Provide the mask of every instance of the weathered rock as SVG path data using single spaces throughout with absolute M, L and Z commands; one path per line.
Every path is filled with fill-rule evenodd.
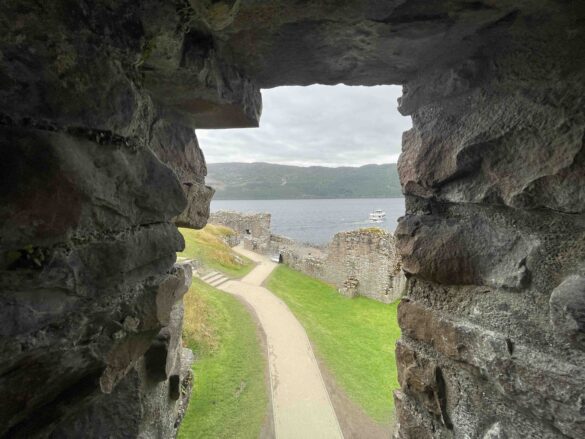
M 147 62 L 145 66 L 148 70 L 146 76 L 147 86 L 157 101 L 181 114 L 181 119 L 199 128 L 236 128 L 257 127 L 262 109 L 260 92 L 257 86 L 231 66 L 221 63 L 213 52 L 213 48 L 205 48 L 209 53 L 201 53 L 201 34 L 196 33 L 187 35 L 182 48 L 182 58 L 174 71 L 162 71 L 156 68 L 150 69 L 151 65 Z
M 585 350 L 585 277 L 579 276 L 571 276 L 565 280 L 556 288 L 553 291 L 550 298 L 550 314 L 551 322 L 557 335 L 562 338 L 567 339 L 581 349 Z
M 453 202 L 501 204 L 519 208 L 533 208 L 544 207 L 569 213 L 584 212 L 584 195 L 575 183 L 583 163 L 583 141 L 585 120 L 577 107 L 581 105 L 581 94 L 576 90 L 558 91 L 559 84 L 520 90 L 517 94 L 499 93 L 492 89 L 469 86 L 453 96 L 444 90 L 444 105 L 432 110 L 419 100 L 427 99 L 449 84 L 439 75 L 430 75 L 414 92 L 410 90 L 401 100 L 401 110 L 412 115 L 412 107 L 417 108 L 414 127 L 403 136 L 403 152 L 398 165 L 401 181 L 407 194 Z M 559 93 L 576 93 L 567 112 L 558 110 L 557 104 L 547 97 Z M 482 59 L 480 64 L 471 68 L 464 66 L 470 73 L 472 82 L 480 82 L 490 69 Z M 505 84 L 496 84 L 494 88 L 507 88 Z M 465 115 L 454 120 L 454 113 Z M 567 82 L 578 81 L 576 76 Z M 513 147 L 520 143 L 522 148 Z
M 536 418 L 552 424 L 560 431 L 569 437 L 579 437 L 585 433 L 585 416 L 581 411 L 582 389 L 579 384 L 585 377 L 584 372 L 577 361 L 567 362 L 552 358 L 549 354 L 535 350 L 508 338 L 503 334 L 493 332 L 465 321 L 453 321 L 405 299 L 399 306 L 399 322 L 404 335 L 409 339 L 417 340 L 431 346 L 436 351 L 460 364 L 465 364 L 475 368 L 476 374 L 489 382 L 500 398 L 509 399 L 515 406 L 524 408 Z M 411 379 L 412 362 L 417 358 L 415 351 L 409 352 L 410 358 L 401 353 L 405 350 L 399 347 L 396 352 L 402 389 L 406 392 L 411 391 L 415 398 L 429 395 L 429 391 L 419 387 L 411 390 L 412 385 L 406 385 L 402 382 L 429 383 L 430 366 L 425 366 Z M 458 405 L 457 398 L 463 398 L 463 392 L 459 392 L 451 398 L 451 404 Z M 432 413 L 437 414 L 430 401 L 425 408 Z M 416 363 L 419 370 L 422 359 L 418 358 Z M 490 416 L 487 411 L 478 416 Z M 511 421 L 520 415 L 512 414 Z M 444 368 L 448 370 L 454 367 L 452 364 Z M 426 374 L 426 378 L 421 378 L 421 373 Z
M 510 15 L 515 16 L 518 5 L 504 4 L 493 7 L 483 3 L 461 2 L 454 4 L 447 2 L 435 2 L 431 5 L 424 1 L 351 1 L 340 4 L 332 2 L 311 2 L 276 0 L 264 3 L 241 2 L 233 13 L 232 24 L 214 32 L 220 36 L 219 46 L 222 54 L 226 54 L 264 89 L 280 85 L 308 85 L 314 83 L 335 84 L 341 82 L 353 85 L 369 85 L 403 83 L 421 70 L 425 61 L 431 60 L 440 65 L 455 64 L 454 60 L 471 54 L 486 34 L 508 28 Z
M 71 2 L 50 5 L 10 0 L 2 3 L 0 22 L 0 50 L 2 57 L 0 96 L 10 106 L 3 106 L 3 112 L 14 122 L 23 122 L 28 125 L 63 126 L 110 132 L 126 138 L 142 138 L 150 123 L 154 112 L 152 101 L 136 81 L 136 76 L 131 67 L 139 63 L 144 42 L 139 9 L 133 2 L 119 1 L 111 3 L 110 7 L 91 8 L 79 2 Z
M 209 205 L 214 192 L 211 188 L 205 185 L 205 178 L 207 171 L 204 158 L 196 137 L 193 128 L 177 123 L 172 123 L 160 116 L 152 126 L 150 146 L 159 158 L 173 169 L 179 179 L 187 201 L 187 205 L 173 221 L 179 226 L 191 228 L 201 228 L 205 226 L 209 211 Z
M 524 237 L 511 228 L 502 228 L 479 217 L 471 218 L 465 223 L 439 216 L 425 215 L 423 216 L 409 216 L 402 218 L 396 231 L 397 245 L 403 261 L 404 270 L 408 273 L 417 275 L 424 279 L 446 284 L 471 284 L 518 289 L 526 286 L 530 279 L 529 272 L 526 266 L 526 261 L 538 246 L 538 242 Z M 486 248 L 484 241 L 494 242 L 493 246 Z
M 138 5 L 124 0 L 90 7 L 76 2 L 45 3 L 6 1 L 0 7 L 0 98 L 4 105 L 0 119 L 0 146 L 3 156 L 0 172 L 0 310 L 0 386 L 6 401 L 0 405 L 0 434 L 15 437 L 105 437 L 170 437 L 178 427 L 173 411 L 181 404 L 169 399 L 168 381 L 150 385 L 143 356 L 163 326 L 170 334 L 163 373 L 190 380 L 177 372 L 181 314 L 176 306 L 191 280 L 183 268 L 172 269 L 177 251 L 183 249 L 184 241 L 170 221 L 180 215 L 182 224 L 192 227 L 204 226 L 212 191 L 204 185 L 205 164 L 191 124 L 194 117 L 205 118 L 207 125 L 224 123 L 227 116 L 243 125 L 256 125 L 261 106 L 258 89 L 232 65 L 219 60 L 212 52 L 195 60 L 198 40 L 176 6 L 153 0 Z M 188 62 L 161 64 L 165 42 L 190 55 Z M 185 80 L 164 96 L 165 78 Z M 153 84 L 144 72 L 159 70 L 159 84 Z M 183 108 L 181 99 L 195 99 L 197 107 Z M 185 95 L 185 87 L 193 87 L 195 77 L 199 85 Z M 186 40 L 194 50 L 185 51 Z M 167 412 L 172 419 L 162 421 Z
M 191 270 L 183 263 L 175 276 L 169 276 L 168 280 L 162 284 L 157 295 L 157 307 L 162 322 L 165 326 L 154 339 L 145 355 L 145 365 L 149 378 L 157 382 L 165 381 L 177 367 L 175 364 L 177 353 L 180 349 L 183 314 L 183 307 L 178 305 L 191 284 Z
M 426 409 L 430 413 L 436 416 L 439 421 L 443 423 L 446 427 L 451 428 L 450 422 L 447 418 L 447 424 L 442 418 L 443 410 L 442 405 L 445 398 L 440 383 L 441 372 L 436 363 L 417 357 L 416 353 L 399 342 L 396 348 L 396 353 L 397 361 L 400 366 L 398 377 L 401 388 L 406 392 L 413 395 Z
M 177 407 L 177 415 L 174 426 L 177 431 L 186 413 L 194 384 L 194 380 L 192 368 L 192 364 L 194 361 L 194 357 L 193 352 L 189 349 L 183 348 L 181 352 L 180 371 L 181 382 L 180 385 L 180 396 Z
M 164 281 L 159 284 L 156 299 L 158 313 L 157 314 L 158 319 L 166 326 L 177 327 L 181 324 L 182 316 L 177 316 L 173 314 L 173 310 L 177 302 L 179 302 L 190 287 L 192 279 L 192 270 L 188 264 L 178 264 L 171 273 L 167 275 Z
M 394 437 L 400 439 L 406 438 L 437 439 L 437 438 L 444 439 L 452 437 L 452 433 L 441 424 L 436 418 L 429 415 L 426 411 L 418 409 L 416 402 L 410 398 L 401 391 L 396 391 L 394 395 L 397 416 L 399 423 L 397 424 Z
M 195 182 L 184 182 L 183 187 L 188 204 L 187 208 L 173 220 L 178 227 L 197 228 L 201 228 L 205 226 L 210 213 L 209 206 L 214 193 L 213 189 L 203 184 Z
M 127 337 L 125 342 L 118 344 L 110 354 L 112 361 L 100 379 L 103 393 L 94 396 L 93 403 L 82 408 L 72 417 L 67 417 L 58 424 L 50 437 L 61 438 L 91 437 L 158 438 L 174 437 L 183 416 L 188 395 L 181 393 L 181 385 L 190 390 L 192 375 L 190 368 L 193 358 L 192 352 L 181 346 L 183 307 L 181 299 L 185 291 L 184 284 L 186 279 L 190 280 L 190 270 L 183 265 L 176 266 L 170 278 L 175 280 L 176 290 L 172 291 L 167 279 L 165 290 L 173 293 L 174 302 L 171 310 L 166 310 L 165 325 L 154 339 L 152 332 L 146 337 L 139 338 L 141 345 Z M 140 325 L 140 321 L 127 317 L 121 330 L 134 335 Z M 164 353 L 161 352 L 161 334 L 165 335 L 164 346 Z
M 134 149 L 109 137 L 96 143 L 94 138 L 44 130 L 1 127 L 0 143 L 4 156 L 1 171 L 3 186 L 7 189 L 1 192 L 0 226 L 4 232 L 2 236 L 2 250 L 16 250 L 25 245 L 49 245 L 82 235 L 128 228 L 138 224 L 148 224 L 168 221 L 186 208 L 185 198 L 172 170 L 159 161 L 148 148 Z M 20 185 L 11 184 L 19 178 L 27 179 Z M 166 195 L 164 201 L 155 193 L 162 190 Z
M 483 439 L 508 439 L 509 437 L 505 432 L 500 422 L 496 422 L 491 426 L 489 428 L 485 433 L 482 438 Z
M 210 22 L 207 12 L 203 6 L 198 7 L 198 2 L 194 2 L 192 10 L 185 4 L 181 13 L 177 13 L 177 6 L 158 2 L 151 2 L 151 10 L 146 13 L 155 14 L 156 18 L 145 14 L 144 19 L 146 44 L 140 63 L 145 76 L 145 85 L 152 94 L 155 100 L 168 109 L 172 109 L 183 122 L 197 128 L 234 128 L 257 127 L 262 109 L 261 96 L 258 86 L 230 64 L 218 57 L 212 36 L 208 33 Z M 194 20 L 202 20 L 197 26 Z M 184 32 L 176 32 L 179 28 Z
M 191 182 L 204 183 L 207 170 L 203 154 L 199 146 L 198 142 L 194 129 L 190 126 L 167 120 L 173 114 L 160 113 L 153 123 L 150 132 L 150 139 L 149 146 L 160 160 L 172 168 L 175 172 L 181 183 Z
M 110 395 L 104 395 L 95 400 L 93 404 L 80 412 L 73 418 L 59 425 L 49 437 L 71 439 L 83 437 L 150 438 L 171 438 L 176 436 L 178 426 L 184 414 L 185 402 L 178 402 L 170 396 L 172 386 L 170 382 L 153 383 L 149 381 L 143 365 L 139 363 L 131 370 Z M 182 382 L 190 392 L 188 381 L 192 380 L 188 355 L 183 355 L 181 363 L 186 366 L 184 378 Z

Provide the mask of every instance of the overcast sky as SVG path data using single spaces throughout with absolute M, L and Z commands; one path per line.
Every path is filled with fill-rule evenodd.
M 263 90 L 263 110 L 259 128 L 216 130 L 197 130 L 198 139 L 208 163 L 229 162 L 264 162 L 304 166 L 314 165 L 327 166 L 359 166 L 371 163 L 395 163 L 400 152 L 402 132 L 411 127 L 411 119 L 400 115 L 397 110 L 397 99 L 401 94 L 401 86 L 360 87 L 315 85 L 307 87 L 285 87 Z

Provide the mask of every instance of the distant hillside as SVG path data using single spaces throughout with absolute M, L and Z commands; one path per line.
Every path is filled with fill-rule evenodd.
M 344 167 L 334 168 L 313 166 L 309 167 L 288 166 L 265 163 L 219 163 L 208 165 L 207 184 L 216 189 L 215 199 L 278 199 L 343 198 L 368 198 L 401 197 L 402 193 L 397 172 L 396 164 L 380 165 L 367 165 L 360 167 Z

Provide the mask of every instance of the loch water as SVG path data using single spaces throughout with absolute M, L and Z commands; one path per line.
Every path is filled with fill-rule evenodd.
M 317 245 L 327 244 L 337 232 L 375 226 L 393 232 L 396 227 L 398 218 L 404 215 L 405 209 L 405 203 L 404 198 L 370 199 L 306 199 L 284 200 L 211 200 L 211 211 L 228 210 L 251 213 L 270 213 L 272 217 L 272 229 L 273 233 L 291 238 L 301 242 Z M 369 214 L 375 209 L 383 209 L 386 213 L 386 222 L 373 224 L 368 220 Z

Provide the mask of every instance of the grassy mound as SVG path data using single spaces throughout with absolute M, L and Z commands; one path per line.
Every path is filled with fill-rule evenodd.
M 195 278 L 191 288 L 184 298 L 185 308 L 183 339 L 185 344 L 194 351 L 197 359 L 193 368 L 195 376 L 195 386 L 187 412 L 180 429 L 179 438 L 230 438 L 257 439 L 266 417 L 268 400 L 264 374 L 265 368 L 265 361 L 258 338 L 257 327 L 245 306 L 231 296 L 215 289 Z
M 231 228 L 209 224 L 200 230 L 178 228 L 185 240 L 185 251 L 176 254 L 181 257 L 197 259 L 205 266 L 233 277 L 242 277 L 248 273 L 254 266 L 253 262 L 242 256 L 237 255 L 229 246 L 225 244 L 224 237 L 235 233 Z
M 350 398 L 364 409 L 367 414 L 380 423 L 386 424 L 391 422 L 393 413 L 392 391 L 398 387 L 394 350 L 396 341 L 400 335 L 397 319 L 397 304 L 384 304 L 362 297 L 350 299 L 339 294 L 334 287 L 284 266 L 279 266 L 268 279 L 268 288 L 278 296 L 283 299 L 305 328 L 317 354 L 327 365 L 334 375 L 337 382 L 346 392 Z

